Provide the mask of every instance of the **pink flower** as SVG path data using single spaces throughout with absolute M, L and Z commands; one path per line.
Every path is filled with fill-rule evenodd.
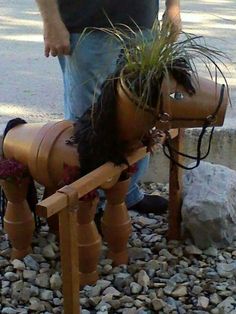
M 28 175 L 27 167 L 21 163 L 14 159 L 1 159 L 0 162 L 0 179 L 11 181 L 16 181 L 20 182 L 22 179 Z
M 64 163 L 63 168 L 62 181 L 63 185 L 68 185 L 70 184 L 79 178 L 79 167 L 77 166 L 71 166 L 67 164 Z

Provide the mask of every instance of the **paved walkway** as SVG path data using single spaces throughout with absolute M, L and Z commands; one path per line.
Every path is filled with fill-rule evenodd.
M 29 121 L 48 121 L 54 119 L 63 118 L 62 111 L 62 103 L 63 101 L 61 76 L 57 60 L 52 58 L 44 59 L 43 52 L 42 23 L 34 0 L 0 0 L 0 39 L 1 43 L 0 56 L 0 71 L 1 75 L 0 86 L 0 131 L 8 120 L 14 117 L 19 116 Z M 232 0 L 224 0 L 220 1 L 210 0 L 189 1 L 181 0 L 182 8 L 183 30 L 206 36 L 207 40 L 211 45 L 216 46 L 227 54 L 232 60 L 226 62 L 231 73 L 225 72 L 232 90 L 232 101 L 236 106 L 236 76 L 235 72 L 236 58 L 236 1 Z M 236 116 L 236 108 L 228 110 L 225 127 L 236 127 L 234 120 Z

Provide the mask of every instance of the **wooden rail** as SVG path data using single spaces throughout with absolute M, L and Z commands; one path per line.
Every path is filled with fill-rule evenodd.
M 127 165 L 124 164 L 120 166 L 114 166 L 114 163 L 108 162 L 81 178 L 69 185 L 73 189 L 77 191 L 78 198 L 80 198 L 103 184 L 107 182 L 127 168 Z M 52 195 L 39 203 L 36 210 L 39 216 L 47 218 L 61 211 L 68 206 L 68 201 L 67 196 L 63 193 L 64 187 Z M 146 154 L 146 147 L 141 147 L 133 153 L 127 159 L 130 165 L 134 164 L 134 163 L 143 158 Z

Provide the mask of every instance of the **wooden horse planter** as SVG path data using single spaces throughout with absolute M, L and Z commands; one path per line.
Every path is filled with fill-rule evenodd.
M 131 222 L 124 201 L 128 186 L 128 180 L 118 181 L 122 171 L 128 167 L 124 164 L 118 167 L 109 162 L 105 164 L 71 184 L 57 190 L 63 171 L 63 163 L 73 166 L 78 165 L 77 153 L 75 147 L 64 144 L 73 134 L 73 124 L 69 120 L 45 124 L 25 124 L 17 126 L 8 132 L 4 142 L 4 155 L 8 158 L 13 158 L 28 166 L 30 172 L 35 179 L 49 190 L 57 192 L 43 201 L 38 205 L 37 212 L 39 216 L 48 218 L 59 215 L 59 232 L 60 238 L 61 260 L 63 279 L 64 309 L 66 314 L 79 313 L 79 286 L 95 283 L 98 278 L 97 267 L 101 245 L 101 239 L 93 221 L 97 200 L 96 196 L 92 201 L 80 201 L 82 197 L 98 187 L 104 188 L 106 192 L 107 202 L 102 223 L 103 232 L 109 248 L 109 257 L 113 259 L 114 264 L 123 264 L 128 262 L 127 243 L 131 230 Z M 174 196 L 173 201 L 169 200 L 173 205 L 173 215 L 174 219 L 170 218 L 169 233 L 169 238 L 179 238 L 180 234 L 179 226 L 180 218 L 179 206 L 180 202 L 180 184 L 176 190 L 176 184 L 170 186 Z M 127 157 L 129 164 L 133 164 L 146 155 L 146 147 L 141 147 Z M 182 132 L 174 129 L 171 133 L 174 139 L 175 147 L 179 148 Z M 175 170 L 176 179 L 172 182 L 178 180 L 178 168 L 171 169 L 172 179 Z
M 113 260 L 115 264 L 127 263 L 128 258 L 127 251 L 127 243 L 131 230 L 131 223 L 124 201 L 128 186 L 128 181 L 119 179 L 123 170 L 143 158 L 146 154 L 146 147 L 138 147 L 140 139 L 144 132 L 156 125 L 163 129 L 211 125 L 219 125 L 223 124 L 227 101 L 227 96 L 222 86 L 218 84 L 211 85 L 215 92 L 211 93 L 212 99 L 206 97 L 210 87 L 205 82 L 199 93 L 189 98 L 180 87 L 173 83 L 166 91 L 163 96 L 165 107 L 159 107 L 159 112 L 155 112 L 155 121 L 147 119 L 149 124 L 143 128 L 138 128 L 138 134 L 127 138 L 125 128 L 130 129 L 130 125 L 124 126 L 125 122 L 137 119 L 136 111 L 124 110 L 123 106 L 117 114 L 118 124 L 118 130 L 122 139 L 129 143 L 130 148 L 125 157 L 127 162 L 116 166 L 108 160 L 92 171 L 71 184 L 58 189 L 64 169 L 64 164 L 74 167 L 79 166 L 78 153 L 75 146 L 65 144 L 74 133 L 73 123 L 69 121 L 54 122 L 46 124 L 25 124 L 19 125 L 9 131 L 4 139 L 3 148 L 5 158 L 13 158 L 27 166 L 33 178 L 45 187 L 52 195 L 41 202 L 38 206 L 37 213 L 41 216 L 48 218 L 57 214 L 59 218 L 59 226 L 65 314 L 74 314 L 79 313 L 79 286 L 96 282 L 98 277 L 97 268 L 101 244 L 101 240 L 93 220 L 97 202 L 97 198 L 85 201 L 80 199 L 98 187 L 106 189 L 107 202 L 102 223 L 103 232 L 109 248 L 109 255 Z M 180 170 L 172 159 L 170 166 L 169 228 L 168 233 L 169 239 L 180 239 L 181 174 Z M 169 131 L 173 149 L 172 155 L 179 164 L 182 157 L 175 152 L 181 150 L 183 131 L 179 129 Z M 121 102 L 119 97 L 117 107 L 121 107 Z M 139 117 L 144 120 L 144 113 Z M 203 98 L 204 106 L 200 105 Z M 179 111 L 175 108 L 179 106 Z

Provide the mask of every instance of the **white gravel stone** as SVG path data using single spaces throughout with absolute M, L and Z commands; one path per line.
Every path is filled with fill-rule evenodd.
M 156 223 L 156 219 L 151 219 L 143 216 L 139 216 L 136 220 L 136 222 L 142 226 L 148 226 Z
M 9 261 L 5 259 L 1 258 L 0 259 L 0 268 L 5 267 L 9 265 Z
M 1 312 L 3 314 L 16 314 L 17 312 L 18 311 L 10 307 L 4 307 Z
M 138 285 L 139 283 L 142 287 L 147 288 L 150 284 L 150 279 L 146 272 L 147 271 L 141 270 L 138 274 L 138 280 L 137 278 Z
M 50 259 L 54 259 L 56 255 L 55 254 L 52 244 L 50 244 L 46 245 L 42 250 L 42 253 L 44 257 Z
M 11 262 L 14 268 L 14 269 L 19 270 L 24 270 L 25 268 L 25 264 L 21 261 L 17 259 L 15 259 Z
M 193 294 L 198 296 L 202 291 L 203 290 L 201 286 L 195 286 L 192 288 L 192 292 Z
M 213 293 L 210 297 L 210 302 L 215 305 L 219 304 L 222 300 L 220 296 L 216 293 Z
M 142 285 L 139 284 L 135 282 L 132 282 L 130 285 L 131 293 L 134 294 L 139 294 L 142 290 Z
M 186 295 L 187 293 L 187 287 L 185 286 L 179 285 L 181 286 L 179 286 L 170 294 L 174 297 L 182 297 Z
M 46 273 L 41 273 L 39 274 L 38 274 L 35 280 L 35 284 L 40 287 L 43 288 L 49 288 L 49 275 Z
M 151 260 L 147 262 L 146 265 L 146 270 L 151 269 L 155 270 L 155 271 L 159 269 L 160 269 L 161 265 L 160 267 L 160 262 L 157 260 Z
M 218 263 L 217 266 L 217 271 L 220 276 L 226 278 L 230 278 L 234 277 L 234 274 L 236 274 L 236 262 L 234 262 L 229 264 L 225 263 Z
M 48 290 L 44 289 L 46 290 L 41 290 L 40 293 L 40 298 L 45 301 L 50 300 L 54 299 L 53 298 L 53 292 L 50 290 Z
M 27 269 L 23 271 L 23 278 L 29 281 L 34 281 L 36 277 L 37 273 L 37 272 L 33 270 L 29 270 Z
M 111 282 L 107 280 L 105 280 L 101 279 L 97 281 L 96 285 L 101 287 L 102 291 L 103 290 L 112 284 L 111 283 Z
M 58 306 L 62 304 L 62 300 L 59 298 L 53 298 L 53 304 L 57 306 Z
M 165 307 L 165 302 L 161 299 L 156 298 L 152 300 L 152 304 L 153 308 L 155 311 L 159 311 Z
M 164 256 L 166 259 L 168 261 L 176 259 L 178 257 L 176 257 L 170 253 L 167 249 L 164 249 L 160 250 L 159 254 L 160 256 Z
M 133 308 L 124 308 L 122 312 L 122 314 L 136 314 L 137 310 L 135 307 Z
M 12 282 L 17 281 L 19 279 L 19 275 L 15 273 L 11 272 L 7 272 L 4 274 L 4 278 Z
M 166 295 L 171 295 L 176 287 L 176 282 L 172 281 L 169 281 L 166 286 L 165 286 L 163 290 Z
M 29 269 L 33 270 L 38 271 L 40 267 L 38 263 L 32 256 L 28 255 L 23 259 L 25 264 Z
M 50 278 L 50 286 L 52 290 L 59 290 L 62 286 L 62 280 L 60 275 L 58 274 L 60 273 L 57 273 L 53 274 Z
M 33 285 L 30 286 L 31 294 L 32 297 L 40 295 L 39 294 L 39 288 Z
M 209 247 L 208 249 L 204 250 L 204 252 L 203 253 L 208 256 L 216 257 L 218 254 L 218 249 L 214 247 Z
M 121 294 L 118 290 L 113 287 L 108 287 L 101 293 L 104 295 L 105 295 L 120 296 Z
M 147 248 L 132 247 L 128 249 L 129 258 L 134 260 L 145 259 L 149 257 L 149 255 L 153 254 L 152 253 L 151 250 Z
M 207 308 L 209 304 L 209 300 L 208 298 L 204 296 L 200 296 L 198 299 L 197 306 L 198 306 L 204 309 L 208 309 Z
M 8 295 L 10 292 L 10 288 L 8 287 L 4 287 L 6 288 L 2 288 L 1 291 L 1 295 L 4 296 Z
M 189 245 L 185 247 L 185 252 L 190 255 L 201 255 L 203 253 L 202 250 L 201 250 L 197 247 L 194 245 Z
M 19 299 L 25 303 L 27 303 L 29 300 L 31 296 L 31 291 L 29 287 L 25 287 L 20 291 L 19 298 Z
M 236 302 L 235 298 L 229 297 L 225 299 L 225 300 L 218 304 L 217 308 L 223 313 L 230 313 L 234 310 L 236 306 Z
M 88 296 L 91 297 L 95 297 L 99 295 L 100 295 L 101 291 L 102 291 L 102 287 L 98 285 L 96 285 L 89 291 Z
M 93 306 L 94 307 L 96 307 L 101 301 L 101 300 L 105 302 L 109 303 L 109 301 L 111 301 L 113 297 L 112 295 L 105 295 L 107 296 L 103 296 L 102 299 L 100 296 L 92 297 L 89 298 L 89 304 Z

